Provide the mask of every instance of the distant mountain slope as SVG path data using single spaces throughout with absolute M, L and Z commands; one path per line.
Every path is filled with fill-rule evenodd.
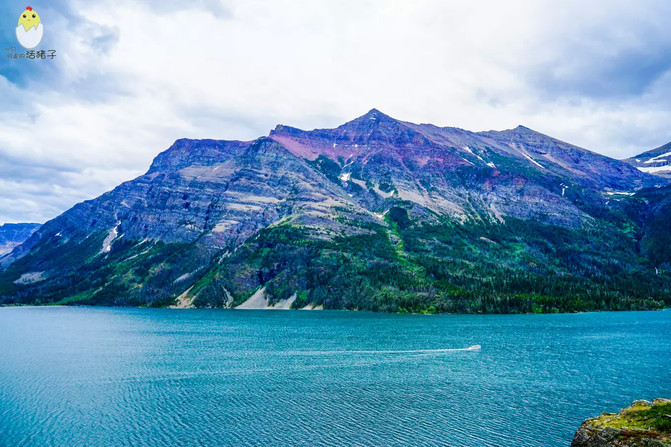
M 398 121 L 376 110 L 336 128 L 305 131 L 280 124 L 268 136 L 252 141 L 179 140 L 156 158 L 147 173 L 93 200 L 83 202 L 48 223 L 17 249 L 0 259 L 0 302 L 125 305 L 235 307 L 254 297 L 246 306 L 312 307 L 427 312 L 533 312 L 658 308 L 669 298 L 671 243 L 664 228 L 671 220 L 671 188 L 666 180 L 643 173 L 626 163 L 601 156 L 522 127 L 500 132 L 476 132 Z
M 639 169 L 640 171 L 668 178 L 671 178 L 671 142 L 658 148 L 640 154 L 624 161 Z
M 40 225 L 36 223 L 20 223 L 16 224 L 8 224 L 0 225 L 0 255 L 3 255 L 12 251 L 17 246 L 27 240 Z

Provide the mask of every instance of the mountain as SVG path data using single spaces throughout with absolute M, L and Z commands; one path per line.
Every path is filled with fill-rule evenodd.
M 19 223 L 17 224 L 8 224 L 0 225 L 0 256 L 10 252 L 16 247 L 28 239 L 37 228 L 39 228 L 40 224 L 34 223 Z
M 644 172 L 668 178 L 671 178 L 671 142 L 658 148 L 640 154 L 624 161 Z
M 279 124 L 268 136 L 251 141 L 179 140 L 155 158 L 147 173 L 92 200 L 83 202 L 45 224 L 16 250 L 0 259 L 0 302 L 156 306 L 316 308 L 411 312 L 545 312 L 614 309 L 649 309 L 671 304 L 671 237 L 666 230 L 671 219 L 671 187 L 668 180 L 646 174 L 626 163 L 576 147 L 521 126 L 511 130 L 480 132 L 399 121 L 375 110 L 334 129 L 303 130 Z

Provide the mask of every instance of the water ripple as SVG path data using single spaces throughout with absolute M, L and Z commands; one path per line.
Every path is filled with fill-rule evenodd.
M 671 312 L 528 316 L 404 316 L 333 312 L 310 313 L 236 312 L 209 311 L 175 312 L 160 310 L 73 308 L 0 308 L 0 445 L 193 446 L 208 445 L 323 446 L 331 445 L 384 446 L 552 446 L 567 445 L 581 420 L 603 410 L 615 410 L 634 399 L 671 395 Z M 473 342 L 484 345 L 481 351 L 468 351 Z

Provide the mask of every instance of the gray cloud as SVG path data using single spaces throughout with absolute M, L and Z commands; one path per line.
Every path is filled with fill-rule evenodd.
M 667 25 L 671 4 L 662 0 L 580 2 L 576 0 L 524 2 L 422 0 L 414 3 L 398 0 L 260 0 L 201 0 L 187 3 L 174 0 L 102 0 L 92 3 L 79 0 L 54 0 L 38 8 L 45 25 L 45 45 L 58 51 L 58 58 L 30 65 L 2 59 L 0 72 L 0 223 L 51 219 L 80 200 L 93 197 L 147 170 L 152 158 L 179 137 L 249 139 L 266 134 L 278 123 L 307 128 L 336 126 L 374 107 L 400 119 L 479 130 L 509 128 L 521 124 L 593 150 L 622 158 L 671 141 L 671 30 Z M 0 5 L 2 49 L 13 43 L 17 9 L 6 2 Z
M 211 14 L 220 19 L 232 17 L 232 12 L 224 2 L 219 0 L 193 0 L 187 3 L 179 0 L 142 0 L 138 3 L 151 7 L 152 11 L 163 14 L 167 13 L 171 13 L 182 10 L 195 10 L 203 12 L 205 14 Z
M 632 50 L 612 55 L 581 59 L 572 63 L 568 66 L 561 66 L 560 60 L 551 66 L 540 67 L 530 74 L 530 81 L 548 96 L 567 95 L 575 96 L 579 98 L 590 98 L 620 100 L 643 94 L 659 79 L 671 69 L 671 44 L 668 49 L 654 49 L 652 53 L 639 52 Z
M 549 96 L 570 96 L 618 101 L 644 94 L 659 79 L 671 69 L 671 34 L 668 28 L 668 18 L 671 14 L 671 5 L 667 2 L 650 1 L 635 3 L 625 2 L 599 3 L 581 7 L 573 2 L 567 2 L 568 7 L 555 11 L 558 17 L 548 18 L 546 24 L 554 25 L 547 34 L 536 42 L 531 55 L 538 58 L 522 63 L 530 83 Z

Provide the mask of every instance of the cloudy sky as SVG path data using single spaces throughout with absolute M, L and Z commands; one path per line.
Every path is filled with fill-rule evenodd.
M 520 124 L 612 157 L 625 158 L 671 141 L 671 3 L 667 0 L 518 1 L 376 0 L 120 0 L 32 0 L 27 4 L 11 0 L 0 3 L 0 190 L 0 223 L 49 220 L 80 201 L 93 197 L 146 171 L 154 156 L 180 138 L 252 139 L 265 134 L 278 123 L 308 128 L 337 126 L 375 107 L 397 119 L 477 130 L 506 129 Z M 16 46 L 15 29 L 18 17 L 29 3 L 40 15 L 46 32 L 40 48 L 57 50 L 55 60 L 8 60 L 6 48 Z

